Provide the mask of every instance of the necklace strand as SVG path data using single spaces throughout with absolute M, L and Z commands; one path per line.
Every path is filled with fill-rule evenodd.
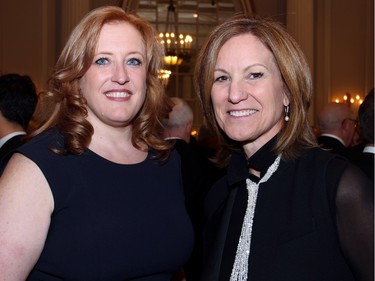
M 268 169 L 266 173 L 262 179 L 257 183 L 253 182 L 248 178 L 246 182 L 248 193 L 247 207 L 238 244 L 234 263 L 231 274 L 230 281 L 246 281 L 248 276 L 248 266 L 250 251 L 253 221 L 257 197 L 260 184 L 267 181 L 273 174 L 278 168 L 281 159 L 281 155 L 278 156 L 272 165 Z

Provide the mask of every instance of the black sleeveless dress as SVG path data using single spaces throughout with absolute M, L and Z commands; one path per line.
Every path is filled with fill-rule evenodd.
M 154 153 L 150 152 L 146 160 L 138 164 L 124 165 L 111 162 L 89 150 L 82 155 L 60 155 L 51 151 L 49 147 L 62 148 L 63 138 L 53 130 L 40 134 L 23 146 L 18 151 L 36 163 L 46 178 L 54 196 L 54 209 L 48 234 L 42 254 L 29 276 L 28 281 L 60 280 L 79 281 L 101 280 L 105 281 L 138 280 L 167 281 L 187 261 L 193 246 L 193 231 L 189 217 L 185 209 L 179 157 L 173 152 L 168 162 L 163 165 L 153 158 Z

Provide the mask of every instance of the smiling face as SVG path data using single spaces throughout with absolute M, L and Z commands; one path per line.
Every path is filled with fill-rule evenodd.
M 219 52 L 215 67 L 214 76 L 214 81 L 211 92 L 211 97 L 216 119 L 220 128 L 224 131 L 229 138 L 242 143 L 246 154 L 250 156 L 266 143 L 281 130 L 284 120 L 284 106 L 289 104 L 288 98 L 284 92 L 283 83 L 280 72 L 275 62 L 273 55 L 256 37 L 251 34 L 244 34 L 232 38 L 225 43 Z
M 97 44 L 96 51 L 91 65 L 87 71 L 80 80 L 80 88 L 83 95 L 87 101 L 88 119 L 94 127 L 103 124 L 115 127 L 129 126 L 140 109 L 144 102 L 146 93 L 146 48 L 141 35 L 131 24 L 124 22 L 106 23 L 102 28 Z

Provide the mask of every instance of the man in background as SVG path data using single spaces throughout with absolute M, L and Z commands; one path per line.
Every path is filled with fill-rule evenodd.
M 164 133 L 164 137 L 167 139 L 179 139 L 183 140 L 187 143 L 190 143 L 191 137 L 191 132 L 193 124 L 194 116 L 191 108 L 186 101 L 180 98 L 172 97 L 171 100 L 174 103 L 172 111 L 169 113 L 169 117 L 164 123 L 165 130 Z
M 357 121 L 354 114 L 346 104 L 338 103 L 328 103 L 322 110 L 318 115 L 318 125 L 320 132 L 320 136 L 316 139 L 321 147 L 330 151 L 336 153 L 347 156 L 348 150 L 352 143 L 356 128 L 358 122 Z
M 194 118 L 192 109 L 186 101 L 180 98 L 172 97 L 171 100 L 173 104 L 172 110 L 169 114 L 169 118 L 163 121 L 164 129 L 164 138 L 168 140 L 175 141 L 175 148 L 181 158 L 181 170 L 184 188 L 186 207 L 191 218 L 197 234 L 201 232 L 202 204 L 205 194 L 212 185 L 218 178 L 218 169 L 211 164 L 206 155 L 202 152 L 195 139 L 191 134 Z M 186 266 L 188 268 L 193 267 L 196 261 L 193 257 Z
M 194 142 L 191 142 L 191 132 L 194 116 L 191 108 L 185 100 L 175 97 L 170 97 L 173 104 L 172 110 L 169 114 L 168 119 L 163 120 L 164 132 L 164 138 L 175 142 L 175 147 L 181 158 L 181 169 L 184 185 L 187 207 L 191 214 L 196 207 L 197 197 L 201 197 L 200 192 L 203 188 L 204 182 L 203 168 L 205 164 L 203 159 L 195 147 Z
M 14 150 L 18 147 L 23 144 L 23 139 L 26 134 L 29 123 L 35 110 L 38 99 L 35 85 L 29 76 L 16 74 L 5 74 L 0 76 L 0 175 L 1 175 Z
M 363 143 L 364 147 L 362 151 L 358 153 L 353 154 L 351 161 L 360 168 L 361 168 L 366 175 L 374 182 L 374 155 L 375 151 L 374 142 L 374 89 L 372 89 L 365 98 L 363 102 L 360 106 L 358 111 L 359 129 L 359 134 Z

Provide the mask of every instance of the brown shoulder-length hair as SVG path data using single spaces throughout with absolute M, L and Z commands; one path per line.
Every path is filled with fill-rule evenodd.
M 162 128 L 161 121 L 171 112 L 171 105 L 158 78 L 158 70 L 162 60 L 163 50 L 157 39 L 156 31 L 149 23 L 135 15 L 126 13 L 123 9 L 115 6 L 104 6 L 91 11 L 87 14 L 73 30 L 56 64 L 53 72 L 49 80 L 49 91 L 40 97 L 40 105 L 34 118 L 39 120 L 39 127 L 31 133 L 31 137 L 53 126 L 57 127 L 65 138 L 65 152 L 72 154 L 82 154 L 90 143 L 94 130 L 86 118 L 87 114 L 86 102 L 79 90 L 79 79 L 86 73 L 92 62 L 101 30 L 104 24 L 115 22 L 127 22 L 134 26 L 141 34 L 146 47 L 147 78 L 146 79 L 147 89 L 145 101 L 140 111 L 133 121 L 132 138 L 133 145 L 139 149 L 154 148 L 162 158 L 168 155 L 171 145 L 163 140 L 161 136 Z
M 217 124 L 211 99 L 211 89 L 213 84 L 214 72 L 218 54 L 222 46 L 230 39 L 236 36 L 249 33 L 257 37 L 272 53 L 279 69 L 283 80 L 285 91 L 289 98 L 290 104 L 290 120 L 284 123 L 282 130 L 278 136 L 278 140 L 274 148 L 274 153 L 282 153 L 284 159 L 292 159 L 299 156 L 302 147 L 313 147 L 317 145 L 307 117 L 307 113 L 312 95 L 312 81 L 308 64 L 303 53 L 296 42 L 280 23 L 267 18 L 252 18 L 241 15 L 235 15 L 216 27 L 212 32 L 199 53 L 195 70 L 195 89 L 198 95 L 206 120 L 218 137 L 222 148 L 214 159 L 219 165 L 226 165 L 232 152 L 241 149 L 241 144 L 229 139 Z

